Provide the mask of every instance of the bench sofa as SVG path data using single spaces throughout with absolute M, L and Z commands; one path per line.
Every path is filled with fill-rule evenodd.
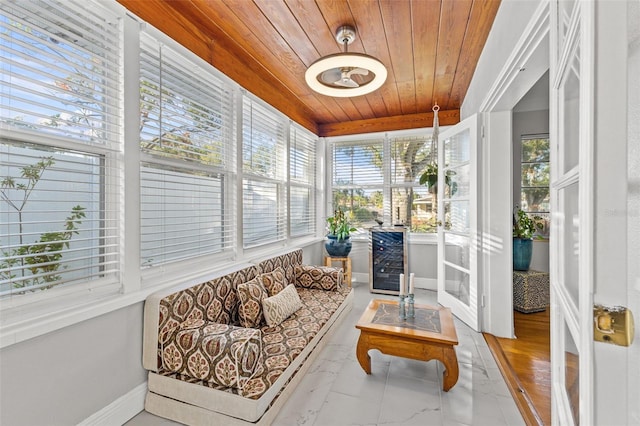
M 270 424 L 286 400 L 327 341 L 330 334 L 348 314 L 353 304 L 353 290 L 343 284 L 342 269 L 302 265 L 302 249 L 295 249 L 282 254 L 257 260 L 197 282 L 187 283 L 151 294 L 145 302 L 144 318 L 143 365 L 148 371 L 148 390 L 145 402 L 146 411 L 181 423 L 193 425 L 227 425 Z M 283 297 L 297 299 L 295 312 L 276 325 L 279 316 L 287 315 L 278 304 Z M 265 323 L 260 305 L 272 301 L 272 327 Z

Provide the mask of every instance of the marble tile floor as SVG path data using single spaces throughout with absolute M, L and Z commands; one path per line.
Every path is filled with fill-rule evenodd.
M 354 306 L 349 316 L 336 331 L 275 419 L 273 425 L 281 426 L 404 425 L 483 425 L 492 426 L 525 424 L 511 396 L 481 333 L 476 333 L 456 318 L 455 322 L 459 343 L 456 349 L 460 370 L 458 383 L 448 392 L 442 391 L 442 365 L 437 361 L 422 362 L 385 355 L 376 350 L 369 351 L 372 361 L 372 375 L 366 375 L 355 358 L 355 349 L 359 333 L 355 326 L 371 298 L 395 298 L 391 296 L 369 293 L 368 283 L 356 283 Z M 167 426 L 178 424 L 143 411 L 128 422 L 127 426 Z M 416 288 L 416 303 L 437 305 L 435 292 Z

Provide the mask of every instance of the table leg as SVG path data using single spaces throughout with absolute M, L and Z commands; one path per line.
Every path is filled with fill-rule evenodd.
M 361 366 L 366 373 L 367 374 L 371 374 L 371 359 L 368 353 L 369 349 L 368 344 L 368 339 L 365 334 L 361 332 L 357 345 L 356 351 L 356 355 L 359 362 Z
M 444 350 L 444 358 L 443 363 L 445 367 L 445 371 L 443 373 L 443 390 L 448 391 L 457 383 L 459 375 L 459 370 L 458 366 L 457 357 L 454 348 L 448 348 Z

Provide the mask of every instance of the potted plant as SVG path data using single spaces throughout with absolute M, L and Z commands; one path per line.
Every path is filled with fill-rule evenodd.
M 418 182 L 422 185 L 426 185 L 430 192 L 435 193 L 437 192 L 438 171 L 438 167 L 437 163 L 433 162 L 427 165 L 424 171 L 421 175 Z M 447 170 L 445 173 L 445 184 L 450 187 L 451 195 L 455 194 L 457 190 L 457 183 L 452 181 L 451 177 L 456 175 L 455 171 L 451 170 Z
M 325 248 L 330 257 L 346 257 L 351 252 L 352 245 L 349 234 L 357 229 L 351 226 L 344 212 L 338 209 L 334 211 L 334 215 L 327 218 L 328 228 L 327 240 L 325 243 Z
M 432 162 L 427 165 L 424 171 L 420 177 L 419 182 L 422 185 L 426 185 L 430 192 L 434 188 L 437 183 L 438 177 L 438 168 L 437 163 Z
M 517 206 L 514 208 L 513 221 L 513 269 L 520 271 L 527 271 L 530 265 L 532 256 L 533 238 L 536 231 L 543 230 L 542 217 L 536 216 L 531 217 Z

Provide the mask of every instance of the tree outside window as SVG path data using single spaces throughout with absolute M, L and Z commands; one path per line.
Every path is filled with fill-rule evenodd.
M 435 161 L 435 151 L 430 134 L 408 136 L 393 136 L 346 142 L 335 142 L 332 147 L 333 167 L 332 192 L 333 208 L 349 212 L 353 226 L 364 229 L 377 225 L 376 220 L 383 220 L 386 226 L 401 223 L 408 227 L 412 233 L 436 233 L 436 208 L 437 204 L 435 191 L 419 183 L 420 177 L 429 165 Z

